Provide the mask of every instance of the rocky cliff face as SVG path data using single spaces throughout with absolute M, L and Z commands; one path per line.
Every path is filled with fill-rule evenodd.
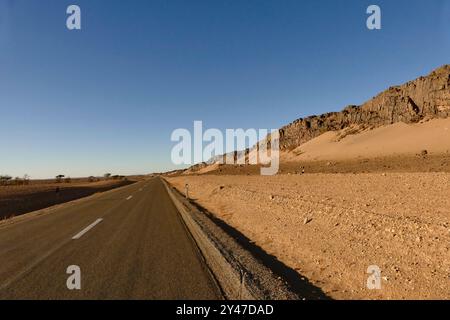
M 329 113 L 318 116 L 313 116 L 298 120 L 280 129 L 280 149 L 285 150 L 291 150 L 325 132 L 339 130 L 358 125 L 362 129 L 373 128 L 398 122 L 413 123 L 426 119 L 450 116 L 450 65 L 445 65 L 425 77 L 421 77 L 415 80 L 400 86 L 392 87 L 360 106 L 349 106 L 340 112 Z

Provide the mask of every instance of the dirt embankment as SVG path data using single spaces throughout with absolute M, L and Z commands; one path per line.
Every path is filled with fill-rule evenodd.
M 23 186 L 0 186 L 0 219 L 5 219 L 42 209 L 55 205 L 67 202 L 88 196 L 100 192 L 106 191 L 133 183 L 133 181 L 102 181 L 90 183 L 85 182 L 68 184 L 64 183 L 33 183 Z

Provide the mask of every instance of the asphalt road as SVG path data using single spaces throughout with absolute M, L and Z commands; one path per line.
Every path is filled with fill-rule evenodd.
M 57 209 L 50 213 L 40 216 L 31 216 L 12 224 L 0 225 L 0 299 L 221 299 L 221 294 L 203 261 L 193 241 L 187 232 L 160 178 L 155 178 L 125 187 Z M 81 276 L 81 290 L 68 290 L 67 281 L 74 273 L 67 274 L 68 266 L 79 266 Z

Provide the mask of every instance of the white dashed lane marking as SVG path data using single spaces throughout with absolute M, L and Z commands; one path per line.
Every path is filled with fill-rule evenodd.
M 98 224 L 104 220 L 101 218 L 100 218 L 90 225 L 84 229 L 72 238 L 72 240 L 77 240 L 79 239 L 90 230 Z

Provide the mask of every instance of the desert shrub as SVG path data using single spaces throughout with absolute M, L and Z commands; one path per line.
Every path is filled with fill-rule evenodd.
M 0 185 L 3 186 L 8 185 L 10 181 L 12 178 L 11 176 L 7 175 L 0 175 Z

